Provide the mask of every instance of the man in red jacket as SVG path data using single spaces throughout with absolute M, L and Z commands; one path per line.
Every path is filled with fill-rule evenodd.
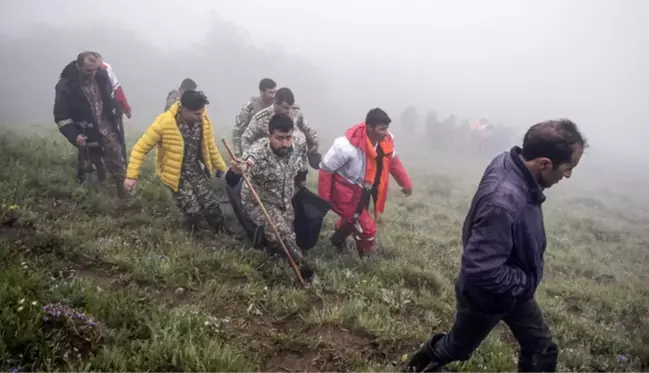
M 341 217 L 336 224 L 336 231 L 331 239 L 332 244 L 341 249 L 347 236 L 353 234 L 360 256 L 369 253 L 375 249 L 376 223 L 379 214 L 384 211 L 387 195 L 389 175 L 391 174 L 402 188 L 404 194 L 410 197 L 412 190 L 412 183 L 395 150 L 393 135 L 388 130 L 391 120 L 385 111 L 379 108 L 374 108 L 369 111 L 364 122 L 349 128 L 344 136 L 337 138 L 320 163 L 318 192 L 320 197 L 330 202 L 332 209 Z M 374 218 L 368 212 L 370 197 L 374 202 Z

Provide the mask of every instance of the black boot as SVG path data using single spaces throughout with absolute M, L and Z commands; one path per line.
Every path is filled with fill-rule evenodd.
M 299 271 L 301 276 L 306 283 L 312 281 L 315 275 L 315 268 L 304 256 L 300 249 L 291 245 L 284 243 L 292 259 L 295 263 Z M 287 259 L 286 253 L 280 244 L 272 244 L 267 247 L 269 254 L 273 255 L 273 254 L 277 255 L 278 254 Z
M 97 181 L 98 183 L 102 183 L 106 178 L 106 171 L 102 161 L 95 163 L 95 166 L 97 174 Z M 90 168 L 92 169 L 92 165 Z
M 521 351 L 518 362 L 517 371 L 520 372 L 556 372 L 557 361 L 558 357 L 558 348 L 556 344 L 552 343 L 543 353 L 529 355 Z
M 447 364 L 447 362 L 443 362 L 436 354 L 434 351 L 434 346 L 446 335 L 443 333 L 435 335 L 422 346 L 418 351 L 413 354 L 403 367 L 402 372 L 441 372 L 443 366 Z
M 119 178 L 117 178 L 115 179 L 116 191 L 117 197 L 120 199 L 124 199 L 126 195 L 126 193 L 124 187 L 124 180 Z
M 330 243 L 340 252 L 344 251 L 345 247 L 346 240 L 349 235 L 348 233 L 337 229 L 338 230 L 335 230 L 330 239 Z
M 198 231 L 202 220 L 202 216 L 200 215 L 189 215 L 185 217 L 185 219 L 182 225 L 185 230 L 191 235 L 195 235 Z
M 206 220 L 211 230 L 216 234 L 232 234 L 233 232 L 229 230 L 226 226 L 225 221 L 220 209 L 216 210 L 218 211 L 214 211 L 204 214 Z

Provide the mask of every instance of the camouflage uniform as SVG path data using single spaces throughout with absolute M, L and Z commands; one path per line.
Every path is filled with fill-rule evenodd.
M 199 161 L 201 156 L 202 125 L 200 122 L 193 125 L 189 125 L 178 115 L 176 119 L 184 144 L 184 153 L 178 190 L 172 193 L 178 207 L 187 218 L 186 224 L 188 229 L 197 224 L 201 219 L 203 215 L 209 225 L 213 230 L 217 231 L 223 228 L 223 218 L 216 194 L 210 185 L 209 180 Z
M 269 132 L 268 127 L 270 120 L 274 114 L 274 105 L 270 105 L 269 107 L 265 108 L 254 115 L 250 123 L 244 132 L 241 141 L 242 152 L 246 152 L 251 145 L 260 139 L 268 137 Z M 308 153 L 314 153 L 318 151 L 319 143 L 318 135 L 305 119 L 299 107 L 294 106 L 289 114 L 293 119 L 295 125 L 304 135 L 308 149 Z
M 89 103 L 95 118 L 100 136 L 100 144 L 103 151 L 103 160 L 107 170 L 111 173 L 118 183 L 123 182 L 126 170 L 125 158 L 123 153 L 123 149 L 119 135 L 114 127 L 107 117 L 104 112 L 104 105 L 102 100 L 98 83 L 95 79 L 90 79 L 85 81 L 81 84 L 81 88 Z M 80 149 L 80 151 L 89 151 L 91 159 L 98 160 L 97 148 Z M 98 168 L 98 177 L 103 180 L 103 171 Z
M 180 90 L 178 89 L 174 89 L 169 92 L 167 97 L 166 100 L 165 107 L 164 111 L 166 111 L 176 102 L 180 100 L 181 96 Z
M 278 156 L 270 147 L 268 137 L 255 142 L 243 155 L 241 159 L 249 163 L 247 175 L 256 192 L 273 222 L 279 234 L 296 263 L 303 268 L 311 267 L 296 244 L 296 236 L 293 223 L 294 215 L 292 200 L 296 190 L 295 185 L 295 177 L 307 171 L 306 154 L 306 146 L 304 142 L 296 142 L 292 153 L 283 157 Z M 264 215 L 247 185 L 243 184 L 241 192 L 241 199 L 243 210 L 254 221 L 256 225 L 264 227 L 264 235 L 272 249 L 276 250 L 283 254 L 283 250 L 279 244 L 272 230 L 268 225 Z
M 266 107 L 261 98 L 262 97 L 252 97 L 242 108 L 240 114 L 236 118 L 235 125 L 232 134 L 233 150 L 236 156 L 240 157 L 242 153 L 241 138 L 252 119 L 254 114 L 260 111 Z

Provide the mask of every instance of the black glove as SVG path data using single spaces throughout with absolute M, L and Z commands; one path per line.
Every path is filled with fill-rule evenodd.
M 316 152 L 311 152 L 307 154 L 309 165 L 314 169 L 319 169 L 319 165 L 321 161 L 322 157 L 320 153 Z

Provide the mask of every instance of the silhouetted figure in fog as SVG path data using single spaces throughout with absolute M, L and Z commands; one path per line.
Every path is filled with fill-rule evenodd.
M 102 182 L 105 178 L 104 164 L 115 180 L 118 197 L 124 197 L 123 186 L 125 170 L 125 157 L 117 124 L 117 118 L 115 114 L 115 103 L 112 97 L 113 87 L 106 70 L 101 68 L 101 62 L 93 52 L 83 52 L 78 55 L 77 59 L 66 65 L 55 88 L 54 119 L 58 126 L 61 133 L 74 145 L 78 147 L 79 153 L 78 182 L 83 183 L 86 173 L 91 172 L 93 163 L 97 170 L 98 181 Z
M 174 103 L 178 102 L 185 91 L 192 90 L 197 90 L 197 85 L 191 78 L 185 78 L 181 83 L 180 87 L 169 92 L 167 97 L 164 111 L 167 111 Z
M 410 106 L 405 109 L 400 118 L 400 126 L 402 131 L 402 136 L 405 138 L 415 138 L 416 134 L 416 125 L 419 120 L 419 116 L 416 110 L 413 106 Z
M 540 122 L 531 127 L 524 136 L 522 148 L 516 146 L 494 158 L 485 171 L 475 194 L 463 226 L 463 252 L 460 273 L 455 285 L 457 311 L 455 321 L 449 333 L 436 334 L 405 364 L 404 371 L 430 372 L 437 371 L 450 362 L 467 360 L 497 324 L 502 320 L 508 325 L 520 345 L 518 371 L 531 372 L 555 372 L 558 350 L 552 338 L 552 333 L 535 298 L 535 293 L 543 277 L 544 262 L 543 258 L 547 243 L 543 220 L 542 204 L 545 200 L 544 189 L 549 188 L 564 178 L 570 178 L 573 170 L 578 165 L 587 142 L 574 123 L 568 120 Z
M 250 99 L 242 108 L 239 115 L 235 119 L 235 125 L 232 132 L 233 151 L 237 157 L 241 156 L 241 138 L 253 117 L 253 115 L 265 108 L 273 104 L 277 86 L 276 82 L 269 78 L 264 78 L 259 83 L 259 96 L 250 97 Z
M 444 141 L 440 144 L 442 149 L 450 151 L 455 149 L 457 145 L 456 134 L 456 116 L 452 114 L 440 123 L 440 132 Z
M 336 224 L 336 231 L 331 240 L 332 244 L 341 250 L 347 236 L 353 235 L 360 256 L 374 251 L 377 228 L 376 221 L 380 213 L 383 213 L 387 198 L 389 176 L 393 176 L 406 196 L 410 196 L 412 192 L 412 182 L 396 152 L 393 135 L 388 131 L 391 121 L 386 112 L 379 108 L 374 108 L 367 113 L 365 121 L 348 129 L 344 136 L 337 138 L 322 159 L 320 166 L 318 184 L 318 192 L 321 198 L 330 202 L 332 209 L 341 217 Z M 368 212 L 371 198 L 374 202 L 374 217 Z
M 187 90 L 182 95 L 180 101 L 175 103 L 166 111 L 158 116 L 132 149 L 125 182 L 125 189 L 130 192 L 135 188 L 139 174 L 147 153 L 154 147 L 158 147 L 156 162 L 156 171 L 163 183 L 171 189 L 175 202 L 185 217 L 184 227 L 191 232 L 205 219 L 213 233 L 227 232 L 217 196 L 208 179 L 216 171 L 225 172 L 227 167 L 218 150 L 215 140 L 212 124 L 205 111 L 205 107 L 209 102 L 202 92 Z
M 269 131 L 269 123 L 274 114 L 287 114 L 293 119 L 295 127 L 304 134 L 304 138 L 295 136 L 295 141 L 306 141 L 308 152 L 308 163 L 316 170 L 322 156 L 318 153 L 319 143 L 318 134 L 305 119 L 299 107 L 295 106 L 295 99 L 293 93 L 289 88 L 283 87 L 276 91 L 273 105 L 267 107 L 255 114 L 241 137 L 241 152 L 244 153 L 258 140 L 268 137 Z
M 439 127 L 440 123 L 438 119 L 437 112 L 434 110 L 430 110 L 427 115 L 425 124 L 426 136 L 429 142 L 434 145 L 438 145 Z

